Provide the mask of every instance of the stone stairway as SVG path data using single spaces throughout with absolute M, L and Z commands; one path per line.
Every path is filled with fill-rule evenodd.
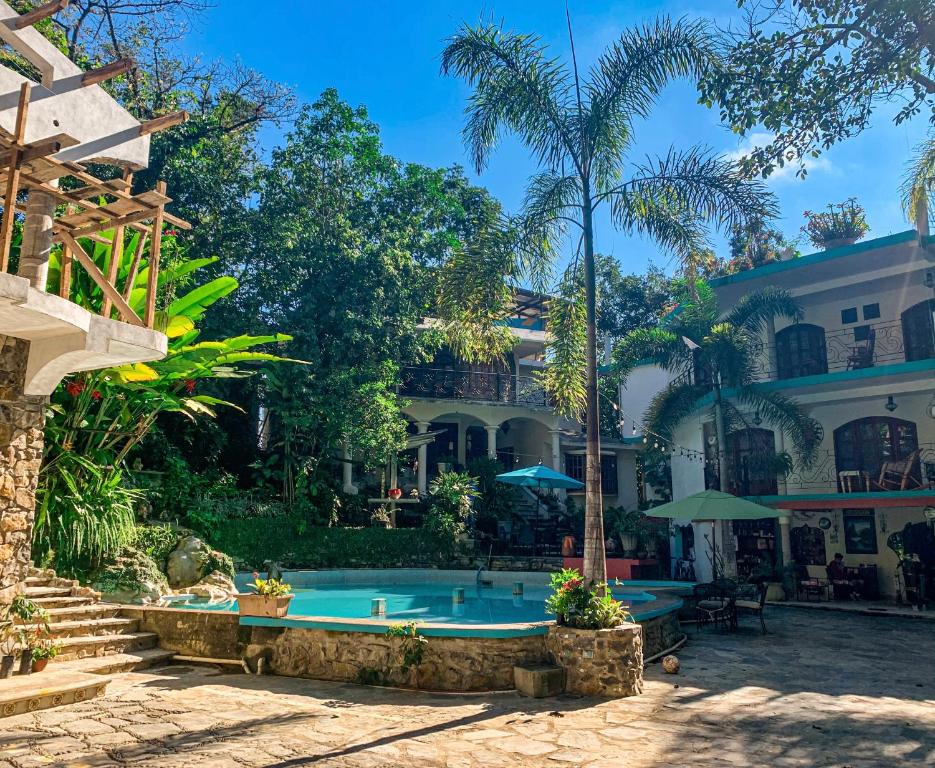
M 121 605 L 102 603 L 98 594 L 74 581 L 58 578 L 53 572 L 33 570 L 24 583 L 23 594 L 48 611 L 51 636 L 62 644 L 62 652 L 43 672 L 0 680 L 0 717 L 23 713 L 78 702 L 103 694 L 109 681 L 107 675 L 144 669 L 168 661 L 174 653 L 159 648 L 157 634 L 138 631 L 139 619 L 125 617 Z

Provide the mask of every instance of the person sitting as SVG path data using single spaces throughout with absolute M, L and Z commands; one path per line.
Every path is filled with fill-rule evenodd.
M 857 596 L 855 592 L 855 583 L 848 578 L 847 572 L 844 562 L 844 556 L 840 553 L 835 553 L 833 560 L 827 565 L 826 570 L 828 578 L 832 585 L 833 595 L 835 600 L 845 600 L 849 599 L 856 600 Z

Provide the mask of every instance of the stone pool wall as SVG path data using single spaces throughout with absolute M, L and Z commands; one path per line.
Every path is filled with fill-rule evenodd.
M 644 658 L 650 658 L 671 648 L 684 637 L 684 633 L 681 629 L 677 611 L 673 610 L 660 616 L 640 621 L 639 625 L 642 629 L 642 648 Z
M 639 625 L 627 624 L 613 629 L 597 630 L 588 630 L 557 626 L 551 626 L 545 643 L 552 661 L 565 669 L 566 682 L 565 692 L 588 696 L 621 697 L 636 695 L 642 692 L 643 678 L 643 652 L 642 635 Z

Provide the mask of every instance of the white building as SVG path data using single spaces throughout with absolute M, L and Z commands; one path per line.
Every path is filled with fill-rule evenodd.
M 730 472 L 725 489 L 788 512 L 779 524 L 738 528 L 724 542 L 728 563 L 742 575 L 759 556 L 805 567 L 812 576 L 825 577 L 825 565 L 840 551 L 847 567 L 860 568 L 871 594 L 896 595 L 898 557 L 887 541 L 909 523 L 923 522 L 925 510 L 935 503 L 935 238 L 911 230 L 756 268 L 712 281 L 721 309 L 732 306 L 745 294 L 771 285 L 789 290 L 804 310 L 804 319 L 797 323 L 779 319 L 764 337 L 761 380 L 765 386 L 794 398 L 823 426 L 818 460 L 810 467 L 797 466 L 789 475 L 777 477 L 750 469 L 749 459 L 756 453 L 787 450 L 782 435 L 753 413 L 748 416 L 758 426 L 728 436 L 726 450 Z M 623 412 L 643 414 L 652 395 L 668 384 L 668 374 L 652 365 L 635 370 L 620 395 Z M 706 464 L 676 451 L 672 457 L 673 498 L 678 499 L 706 488 Z M 675 444 L 716 457 L 716 440 L 706 412 L 684 421 L 674 439 Z M 695 526 L 696 573 L 699 579 L 710 578 L 710 560 L 703 536 L 711 533 L 709 526 Z

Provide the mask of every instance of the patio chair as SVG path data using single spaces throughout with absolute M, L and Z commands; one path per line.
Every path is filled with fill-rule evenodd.
M 712 624 L 716 627 L 720 625 L 727 627 L 733 626 L 733 597 L 727 596 L 713 583 L 708 584 L 696 584 L 693 589 L 693 598 L 695 606 L 697 624 L 699 632 L 707 624 Z
M 797 601 L 803 594 L 806 601 L 810 601 L 810 596 L 815 596 L 819 602 L 828 595 L 829 586 L 830 582 L 825 579 L 810 576 L 807 567 L 799 564 L 795 569 L 795 592 Z
M 872 327 L 868 329 L 867 338 L 851 347 L 847 360 L 847 370 L 853 370 L 872 367 L 874 363 L 875 341 L 876 330 Z
M 734 603 L 735 614 L 741 614 L 746 613 L 758 616 L 760 621 L 762 635 L 767 633 L 764 617 L 764 609 L 768 587 L 768 583 L 764 580 L 756 584 L 747 585 L 755 588 L 753 594 L 746 592 L 739 593 L 737 598 Z
M 921 488 L 919 467 L 920 451 L 916 449 L 903 460 L 883 462 L 877 484 L 881 490 L 905 490 L 916 487 Z

